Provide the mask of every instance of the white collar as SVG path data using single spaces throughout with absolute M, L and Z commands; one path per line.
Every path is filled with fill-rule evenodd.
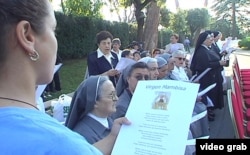
M 104 127 L 109 128 L 108 119 L 106 118 L 97 117 L 97 116 L 91 113 L 88 113 L 87 115 L 97 121 L 104 126 Z
M 99 58 L 103 56 L 107 57 L 114 58 L 112 54 L 111 55 L 111 51 L 109 54 L 104 55 L 102 51 L 98 48 L 97 51 L 97 58 Z

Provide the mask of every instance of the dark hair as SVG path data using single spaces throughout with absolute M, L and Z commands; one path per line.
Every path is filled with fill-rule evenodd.
M 141 56 L 139 51 L 135 51 L 134 53 L 133 51 L 133 56 L 135 56 L 137 54 Z
M 149 52 L 148 51 L 144 51 L 140 53 L 141 58 L 146 57 Z
M 49 15 L 48 6 L 48 1 L 42 0 L 0 0 L 0 52 L 1 50 L 0 57 L 0 62 L 1 62 L 5 61 L 6 53 L 4 53 L 6 46 L 5 44 L 7 40 L 6 41 L 6 36 L 10 31 L 12 27 L 13 26 L 14 26 L 19 22 L 23 20 L 25 20 L 29 22 L 32 28 L 35 32 L 39 34 L 43 33 L 44 29 L 44 18 Z
M 121 53 L 121 57 L 125 57 L 129 55 L 131 52 L 130 50 L 123 50 L 122 55 Z
M 142 62 L 138 62 L 134 64 L 133 64 L 129 70 L 128 73 L 128 77 L 130 77 L 131 76 L 133 71 L 136 69 L 140 68 L 141 69 L 149 69 L 148 65 L 146 63 Z
M 159 51 L 161 54 L 161 50 L 157 48 L 155 49 L 153 49 L 152 54 L 152 55 L 155 54 L 156 51 Z
M 97 44 L 101 44 L 99 43 L 103 40 L 105 40 L 109 38 L 112 40 L 113 40 L 113 36 L 110 32 L 106 31 L 99 31 L 101 32 L 97 33 L 96 38 Z

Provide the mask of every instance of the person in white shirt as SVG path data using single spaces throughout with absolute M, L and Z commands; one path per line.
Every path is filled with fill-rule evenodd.
M 121 43 L 121 42 L 119 38 L 114 38 L 112 41 L 112 51 L 117 54 L 118 59 L 120 60 L 121 59 L 122 51 L 121 49 L 120 51 Z
M 189 79 L 187 75 L 184 67 L 186 58 L 186 54 L 185 52 L 181 50 L 178 50 L 174 52 L 173 51 L 172 56 L 175 60 L 175 64 L 174 69 L 171 74 L 173 75 L 171 77 L 175 80 L 185 81 L 189 81 Z
M 172 54 L 174 51 L 179 50 L 185 51 L 184 46 L 182 43 L 178 43 L 179 37 L 179 35 L 177 34 L 173 34 L 173 36 L 172 34 L 170 38 L 170 42 L 167 46 L 166 44 L 165 51 L 167 53 L 168 53 Z

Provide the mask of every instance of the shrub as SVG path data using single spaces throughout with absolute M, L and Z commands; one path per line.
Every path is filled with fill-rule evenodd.
M 241 48 L 243 48 L 250 49 L 250 37 L 247 37 L 238 42 L 238 46 Z

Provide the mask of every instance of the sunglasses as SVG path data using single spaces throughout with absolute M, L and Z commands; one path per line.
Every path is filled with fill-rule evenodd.
M 184 62 L 186 59 L 187 58 L 176 57 L 179 61 L 183 60 Z
M 144 75 L 138 75 L 133 77 L 139 81 L 145 79 L 143 80 L 148 80 L 149 78 L 149 76 L 147 75 L 142 76 Z

